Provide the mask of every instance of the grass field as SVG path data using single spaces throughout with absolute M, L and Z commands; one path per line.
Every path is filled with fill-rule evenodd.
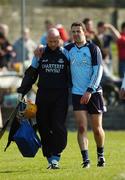
M 46 159 L 42 155 L 41 150 L 39 150 L 35 158 L 23 158 L 19 152 L 17 148 L 15 143 L 12 143 L 9 149 L 5 152 L 3 151 L 7 141 L 7 132 L 3 137 L 0 142 L 0 180 L 52 180 L 108 180 L 121 180 L 125 179 L 125 131 L 106 131 L 105 155 L 106 159 L 106 167 L 102 168 L 96 167 L 97 162 L 96 161 L 96 149 L 92 133 L 90 132 L 88 133 L 89 141 L 89 151 L 91 162 L 91 169 L 85 169 L 81 168 L 81 157 L 77 143 L 76 138 L 76 132 L 69 132 L 68 139 L 68 143 L 67 147 L 63 153 L 62 158 L 60 164 L 61 169 L 57 170 L 46 170 L 47 164 Z

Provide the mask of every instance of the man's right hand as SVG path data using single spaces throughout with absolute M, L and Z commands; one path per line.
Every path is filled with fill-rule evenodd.
M 44 48 L 45 47 L 41 44 L 34 50 L 34 54 L 35 56 L 40 58 L 43 54 Z
M 123 88 L 121 88 L 119 93 L 120 99 L 125 99 L 125 89 Z
M 23 94 L 19 93 L 18 94 L 18 102 L 21 102 L 23 99 Z

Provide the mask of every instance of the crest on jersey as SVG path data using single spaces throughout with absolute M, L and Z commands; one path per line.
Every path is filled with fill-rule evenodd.
M 42 62 L 48 62 L 48 59 L 43 59 Z
M 59 63 L 61 64 L 65 62 L 64 61 L 63 59 L 59 59 L 58 62 Z

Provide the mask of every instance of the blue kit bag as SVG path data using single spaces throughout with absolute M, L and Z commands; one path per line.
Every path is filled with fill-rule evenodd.
M 41 146 L 41 143 L 39 138 L 35 132 L 29 121 L 26 119 L 22 120 L 21 120 L 19 129 L 16 132 L 13 137 L 13 139 L 16 143 L 19 149 L 19 150 L 24 157 L 34 157 L 36 154 L 38 150 Z

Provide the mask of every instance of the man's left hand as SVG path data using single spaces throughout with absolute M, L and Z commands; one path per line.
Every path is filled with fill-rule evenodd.
M 82 104 L 87 104 L 89 101 L 91 97 L 91 93 L 89 92 L 87 92 L 81 97 L 80 102 Z
M 34 51 L 34 55 L 39 58 L 43 55 L 43 49 L 44 47 L 41 43 Z
M 122 88 L 119 93 L 119 95 L 121 99 L 125 99 L 125 89 L 123 88 Z

